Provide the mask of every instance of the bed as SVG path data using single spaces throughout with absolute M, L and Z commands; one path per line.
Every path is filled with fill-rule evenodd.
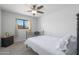
M 71 43 L 72 47 L 74 45 L 75 46 L 75 47 L 69 48 L 68 50 L 69 45 L 70 47 L 70 41 L 69 43 L 67 42 L 71 40 L 69 40 L 68 38 L 72 36 L 68 35 L 66 37 L 62 38 L 52 36 L 46 35 L 42 35 L 44 36 L 40 36 L 29 38 L 25 41 L 25 45 L 26 45 L 31 48 L 40 55 L 61 55 L 72 54 L 76 53 L 76 47 L 76 40 L 72 40 L 75 42 L 75 44 L 74 44 L 72 45 Z M 68 40 L 62 40 L 64 39 L 68 39 Z M 62 43 L 62 44 L 61 45 L 61 43 Z M 64 45 L 64 43 L 65 43 L 65 44 Z M 70 50 L 71 49 L 73 50 Z M 69 53 L 69 51 L 70 51 L 70 52 Z M 68 47 L 67 47 L 67 46 L 68 46 Z

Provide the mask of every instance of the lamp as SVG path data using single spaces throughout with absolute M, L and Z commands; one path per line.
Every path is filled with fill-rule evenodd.
M 33 15 L 37 14 L 37 11 L 36 10 L 32 10 Z

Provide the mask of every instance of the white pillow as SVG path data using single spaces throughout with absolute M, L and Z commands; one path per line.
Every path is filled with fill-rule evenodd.
M 65 52 L 67 55 L 76 54 L 77 50 L 77 38 L 75 36 L 71 36 L 70 40 L 67 41 L 69 41 L 67 46 L 67 50 Z
M 66 35 L 60 39 L 60 40 L 57 46 L 57 49 L 62 51 L 66 51 L 67 49 L 67 47 L 68 41 L 71 36 L 72 35 L 67 34 L 69 35 Z

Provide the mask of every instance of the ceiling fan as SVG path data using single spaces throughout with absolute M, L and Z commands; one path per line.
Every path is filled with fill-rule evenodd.
M 45 12 L 41 11 L 40 10 L 45 6 L 41 5 L 40 6 L 36 5 L 32 5 L 31 9 L 30 7 L 31 10 L 27 10 L 27 12 L 31 12 L 34 16 L 35 15 L 38 13 L 43 14 Z

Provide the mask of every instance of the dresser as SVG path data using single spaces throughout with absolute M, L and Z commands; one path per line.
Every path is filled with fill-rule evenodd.
M 11 36 L 7 37 L 2 37 L 1 40 L 1 47 L 7 47 L 13 44 L 14 42 L 14 36 Z

